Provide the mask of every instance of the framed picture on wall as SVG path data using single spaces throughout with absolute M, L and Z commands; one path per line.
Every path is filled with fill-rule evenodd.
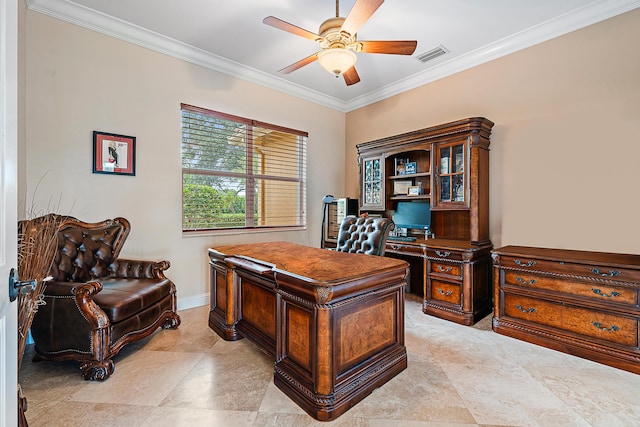
M 128 136 L 103 132 L 93 131 L 93 173 L 99 173 L 135 176 L 135 148 L 136 138 L 132 136 Z

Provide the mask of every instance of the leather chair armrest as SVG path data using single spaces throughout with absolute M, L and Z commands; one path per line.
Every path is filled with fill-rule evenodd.
M 109 277 L 124 278 L 150 278 L 167 279 L 163 272 L 170 267 L 170 262 L 165 260 L 159 262 L 142 260 L 118 259 L 111 264 L 109 271 Z
M 73 282 L 47 281 L 45 285 L 43 293 L 47 296 L 61 296 L 59 297 L 72 296 L 82 294 L 89 298 L 96 294 L 102 290 L 102 284 L 97 281 L 93 281 L 85 283 Z
M 102 290 L 103 288 L 102 284 L 97 281 L 86 282 L 88 283 L 78 284 L 76 283 L 72 290 L 77 305 L 83 316 L 89 323 L 93 329 L 102 328 L 109 326 L 109 320 L 106 314 L 93 300 L 93 296 Z

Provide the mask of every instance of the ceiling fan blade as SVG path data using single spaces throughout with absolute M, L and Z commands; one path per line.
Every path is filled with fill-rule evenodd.
M 284 74 L 288 74 L 296 70 L 317 60 L 318 58 L 318 52 L 315 53 L 292 64 L 280 70 L 279 71 L 279 72 Z
M 263 23 L 282 30 L 305 38 L 315 41 L 321 37 L 316 34 L 302 28 L 296 26 L 273 16 L 269 16 L 263 19 Z
M 349 69 L 343 73 L 343 75 L 346 85 L 349 86 L 357 83 L 360 82 L 360 78 L 354 66 Z
M 362 26 L 373 14 L 381 5 L 385 0 L 357 0 L 353 7 L 347 16 L 341 28 L 341 31 L 345 31 L 351 35 L 355 35 Z
M 367 53 L 386 54 L 411 55 L 413 54 L 417 46 L 417 41 L 413 40 L 414 41 L 358 41 L 362 46 L 361 52 Z

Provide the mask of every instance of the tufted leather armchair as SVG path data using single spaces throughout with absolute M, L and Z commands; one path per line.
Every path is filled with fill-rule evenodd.
M 387 238 L 389 234 L 395 227 L 393 221 L 389 218 L 374 218 L 366 216 L 346 216 L 343 220 L 340 227 L 336 249 L 338 251 L 382 256 L 384 255 Z
M 146 337 L 160 327 L 175 329 L 180 325 L 180 318 L 176 311 L 176 286 L 163 273 L 171 264 L 167 261 L 158 262 L 118 259 L 118 255 L 130 230 L 130 223 L 124 218 L 109 219 L 98 223 L 86 223 L 71 217 L 66 217 L 59 228 L 57 238 L 57 250 L 49 273 L 53 279 L 45 284 L 44 305 L 40 306 L 34 317 L 31 330 L 35 343 L 35 360 L 74 360 L 80 362 L 83 377 L 88 380 L 105 380 L 114 372 L 113 358 L 126 344 Z

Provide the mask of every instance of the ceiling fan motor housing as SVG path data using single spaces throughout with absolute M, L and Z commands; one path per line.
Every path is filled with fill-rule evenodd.
M 356 34 L 352 35 L 346 32 L 340 31 L 345 19 L 342 17 L 334 17 L 326 20 L 320 25 L 319 32 L 320 37 L 317 41 L 323 49 L 341 48 L 353 50 L 357 52 L 360 51 L 360 47 L 356 42 Z
M 330 32 L 337 32 L 339 33 L 342 26 L 346 18 L 340 17 L 333 17 L 324 21 L 320 26 L 319 31 L 319 36 L 324 37 Z

